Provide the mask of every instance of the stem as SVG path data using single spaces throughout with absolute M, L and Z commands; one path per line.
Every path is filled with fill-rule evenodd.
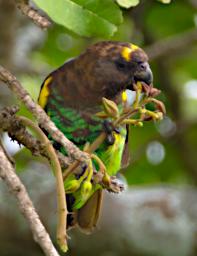
M 105 140 L 106 136 L 105 132 L 102 132 L 93 143 L 89 146 L 85 152 L 90 154 L 94 152 L 103 142 Z M 67 177 L 79 166 L 81 162 L 77 160 L 75 160 L 66 170 L 63 174 L 63 178 L 65 181 Z
M 117 119 L 114 123 L 114 125 L 115 127 L 121 124 L 124 119 L 126 119 L 130 117 L 134 114 L 138 112 L 140 108 L 139 107 L 137 108 L 128 110 L 127 112 L 122 114 L 120 117 L 120 118 Z
M 98 148 L 104 141 L 106 137 L 106 133 L 104 132 L 102 132 L 95 140 L 87 149 L 85 152 L 90 154 L 96 151 Z M 139 108 L 135 108 L 137 109 L 133 109 L 129 110 L 125 113 L 120 116 L 114 123 L 114 127 L 115 127 L 122 123 L 123 120 L 129 117 L 139 111 Z M 80 165 L 80 161 L 76 160 L 66 169 L 66 170 L 63 174 L 63 178 L 65 181 L 67 177 Z
M 54 171 L 56 179 L 57 198 L 58 212 L 57 236 L 57 241 L 61 249 L 65 252 L 66 252 L 68 248 L 67 243 L 67 236 L 66 232 L 67 222 L 67 207 L 65 197 L 65 193 L 63 180 L 61 167 L 58 159 L 54 149 L 47 137 L 39 127 L 29 119 L 25 117 L 20 116 L 19 118 L 23 124 L 24 125 L 30 127 L 36 134 L 40 140 L 45 146 L 47 152 L 50 159 L 50 162 Z

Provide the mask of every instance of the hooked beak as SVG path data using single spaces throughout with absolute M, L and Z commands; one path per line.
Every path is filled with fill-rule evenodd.
M 145 62 L 140 64 L 140 68 L 134 75 L 134 81 L 136 82 L 140 81 L 143 82 L 148 85 L 149 85 L 150 87 L 153 82 L 153 75 L 149 65 L 147 62 Z

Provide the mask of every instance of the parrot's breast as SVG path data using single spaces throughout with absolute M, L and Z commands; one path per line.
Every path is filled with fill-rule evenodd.
M 81 150 L 87 142 L 92 143 L 100 134 L 103 130 L 103 120 L 95 116 L 94 111 L 90 112 L 82 111 L 67 107 L 63 101 L 62 97 L 58 96 L 54 97 L 49 97 L 47 107 L 47 112 L 51 119 L 55 124 L 57 128 L 61 130 L 67 138 L 77 145 Z M 118 132 L 113 132 L 114 141 L 113 145 L 109 145 L 107 142 L 103 142 L 100 146 L 95 152 L 100 158 L 106 166 L 109 175 L 114 175 L 118 172 L 121 167 L 121 161 L 125 143 L 126 133 L 126 128 L 121 126 Z M 66 154 L 65 150 L 61 147 L 60 149 L 62 153 Z M 99 111 L 98 107 L 95 112 L 95 113 Z

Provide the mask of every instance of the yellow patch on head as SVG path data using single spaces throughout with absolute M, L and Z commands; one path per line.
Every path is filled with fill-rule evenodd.
M 121 53 L 122 57 L 127 61 L 130 61 L 131 59 L 131 53 L 138 49 L 139 49 L 139 47 L 133 44 L 129 44 L 131 45 L 131 48 L 127 47 L 123 47 L 123 49 Z
M 123 49 L 121 53 L 122 56 L 126 61 L 130 61 L 130 57 L 132 57 L 130 55 L 132 51 L 132 49 L 127 47 L 123 47 Z
M 52 81 L 52 77 L 48 77 L 45 81 L 41 89 L 38 101 L 38 103 L 43 109 L 46 105 L 49 94 L 49 90 L 48 86 L 51 81 Z

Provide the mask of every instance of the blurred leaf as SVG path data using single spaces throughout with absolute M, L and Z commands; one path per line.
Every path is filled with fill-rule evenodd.
M 159 0 L 157 1 L 161 2 L 165 4 L 168 4 L 172 1 L 170 0 Z
M 69 30 L 74 32 L 79 35 L 88 37 L 93 36 L 97 36 L 108 37 L 112 36 L 117 29 L 116 25 L 122 23 L 122 16 L 121 11 L 112 0 L 101 0 L 103 1 L 93 0 L 88 1 L 82 0 L 57 0 L 54 5 L 54 0 L 47 0 L 49 1 L 41 0 L 35 0 L 35 3 L 42 9 L 57 23 L 64 26 Z
M 114 24 L 118 25 L 123 22 L 122 12 L 120 10 L 113 0 L 74 0 L 72 1 L 79 5 L 88 10 L 109 21 Z
M 117 0 L 117 2 L 120 6 L 124 8 L 128 8 L 133 7 L 139 4 L 139 0 Z
M 152 8 L 150 12 L 147 12 L 147 23 L 146 25 L 151 34 L 153 34 L 155 39 L 160 38 L 160 39 L 176 34 L 181 33 L 189 29 L 194 28 L 194 16 L 195 12 L 193 8 L 184 1 L 176 1 L 176 4 L 165 5 L 157 4 Z
M 42 66 L 42 69 L 47 71 L 43 75 L 42 79 L 44 79 L 47 74 L 47 73 L 52 71 L 52 69 L 56 68 L 61 65 L 67 60 L 80 54 L 87 46 L 87 39 L 77 36 L 72 36 L 68 34 L 67 33 L 66 29 L 62 26 L 55 24 L 52 28 L 47 31 L 47 38 L 46 42 L 40 50 L 39 52 L 34 52 L 32 57 L 31 55 L 31 59 L 35 60 L 37 60 L 33 62 L 35 63 L 36 61 L 43 65 Z M 37 66 L 39 65 L 38 63 Z
M 165 152 L 165 158 L 161 163 L 157 165 L 151 164 L 148 160 L 146 156 L 146 152 L 147 146 L 150 142 L 156 140 L 160 141 L 161 138 L 156 129 L 154 124 L 150 122 L 145 123 L 143 128 L 132 127 L 130 135 L 130 150 L 132 158 L 131 159 L 131 164 L 124 173 L 126 178 L 129 185 L 140 184 L 145 184 L 166 183 L 175 183 L 177 184 L 190 182 L 189 181 L 187 170 L 185 170 L 179 155 L 176 149 L 177 145 L 173 141 L 169 139 L 164 142 Z

